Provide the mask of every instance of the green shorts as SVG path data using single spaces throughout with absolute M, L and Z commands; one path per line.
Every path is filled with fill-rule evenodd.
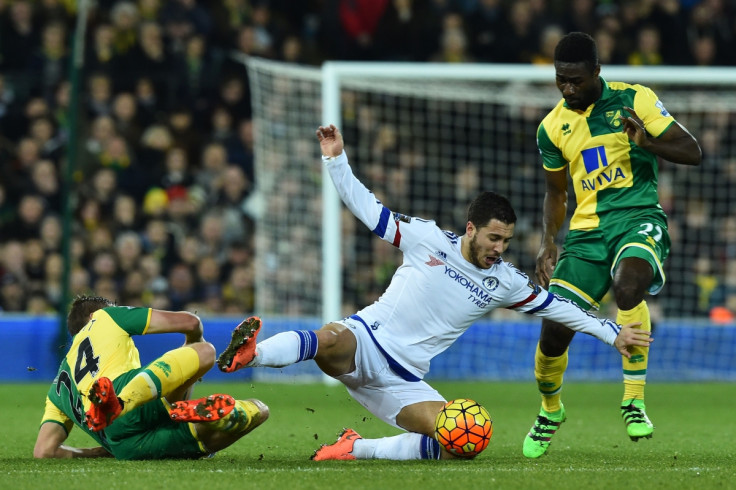
M 654 277 L 648 289 L 649 294 L 657 294 L 666 282 L 662 265 L 670 251 L 670 238 L 668 234 L 666 216 L 660 212 L 634 213 L 605 227 L 587 231 L 571 230 L 566 237 L 562 253 L 551 278 L 549 290 L 571 300 L 586 310 L 598 309 L 601 301 L 611 285 L 616 268 L 621 259 L 627 257 L 639 257 L 650 263 L 654 272 Z
M 161 459 L 182 459 L 199 458 L 205 456 L 207 452 L 195 435 L 193 424 L 189 423 L 178 423 L 171 420 L 169 416 L 165 399 L 157 399 L 143 405 L 120 417 L 104 431 L 112 453 L 116 459 L 126 460 Z M 136 375 L 146 368 L 140 368 L 128 372 L 116 378 L 113 383 L 117 393 Z

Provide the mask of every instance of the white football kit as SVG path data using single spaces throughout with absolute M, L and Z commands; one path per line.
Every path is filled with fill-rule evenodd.
M 590 334 L 612 346 L 621 327 L 610 320 L 597 318 L 565 299 L 548 292 L 537 285 L 512 265 L 500 259 L 488 269 L 479 268 L 467 261 L 461 253 L 461 238 L 453 232 L 442 230 L 434 222 L 393 212 L 384 205 L 353 175 L 344 151 L 339 157 L 323 159 L 340 196 L 350 211 L 380 238 L 403 251 L 403 263 L 396 271 L 388 287 L 378 300 L 342 322 L 354 330 L 363 329 L 357 337 L 359 343 L 368 336 L 393 373 L 409 383 L 419 382 L 429 370 L 431 359 L 445 350 L 474 322 L 496 308 L 507 308 L 560 322 L 572 329 Z M 379 380 L 351 380 L 340 378 L 352 392 L 362 384 Z M 395 426 L 394 417 L 379 413 L 364 400 L 357 398 L 369 410 Z M 356 364 L 360 367 L 359 358 L 356 354 Z

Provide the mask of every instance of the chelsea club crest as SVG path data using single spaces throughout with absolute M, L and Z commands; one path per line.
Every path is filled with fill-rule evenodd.
M 496 277 L 490 276 L 483 279 L 483 285 L 487 290 L 492 292 L 493 291 L 497 288 L 499 284 L 499 280 Z

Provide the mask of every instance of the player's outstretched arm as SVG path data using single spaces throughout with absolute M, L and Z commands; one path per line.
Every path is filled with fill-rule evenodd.
M 411 247 L 415 242 L 427 233 L 419 230 L 425 226 L 435 226 L 433 222 L 407 219 L 399 234 L 399 219 L 403 221 L 405 217 L 399 218 L 365 186 L 353 173 L 344 148 L 343 138 L 338 128 L 334 125 L 320 126 L 316 132 L 320 145 L 324 167 L 327 171 L 342 201 L 355 217 L 377 236 L 383 240 L 402 250 Z
M 320 126 L 316 132 L 317 137 L 320 143 L 321 150 L 323 155 L 329 157 L 337 157 L 343 152 L 344 146 L 343 138 L 339 130 L 336 126 L 332 124 L 328 126 Z
M 109 457 L 113 456 L 108 451 L 101 447 L 85 448 L 76 448 L 62 444 L 67 438 L 67 433 L 61 426 L 55 423 L 44 423 L 40 427 L 36 443 L 34 447 L 33 454 L 34 458 L 86 458 Z
M 650 337 L 651 332 L 642 330 L 636 327 L 641 325 L 640 321 L 623 325 L 615 340 L 614 347 L 624 356 L 630 359 L 631 355 L 628 351 L 628 346 L 638 346 L 647 347 L 653 340 L 651 336 Z

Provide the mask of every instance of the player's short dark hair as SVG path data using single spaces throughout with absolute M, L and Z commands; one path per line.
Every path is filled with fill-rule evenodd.
M 89 318 L 92 313 L 100 309 L 111 306 L 115 306 L 115 303 L 103 297 L 97 296 L 90 296 L 80 295 L 75 298 L 70 309 L 67 319 L 67 328 L 71 336 L 75 335 L 89 322 Z
M 467 221 L 471 222 L 478 228 L 486 226 L 493 218 L 506 224 L 512 224 L 516 223 L 517 219 L 515 212 L 511 204 L 506 197 L 494 192 L 486 191 L 478 195 L 469 205 L 467 215 Z
M 592 72 L 599 63 L 597 48 L 595 40 L 589 34 L 582 32 L 571 32 L 562 37 L 555 48 L 554 57 L 554 62 L 575 63 L 584 63 Z

